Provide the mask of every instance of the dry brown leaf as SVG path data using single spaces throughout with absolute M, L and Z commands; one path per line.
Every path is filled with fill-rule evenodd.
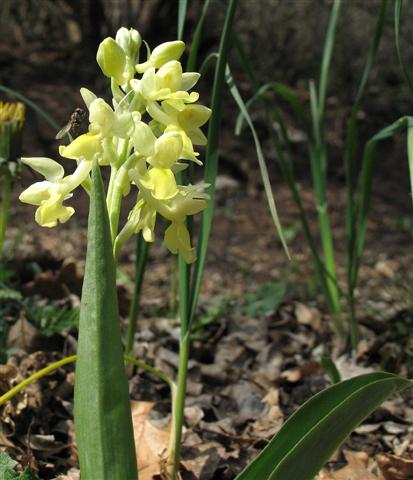
M 321 314 L 319 310 L 313 307 L 310 307 L 300 302 L 296 302 L 295 307 L 295 314 L 298 322 L 303 325 L 307 325 L 311 326 L 315 330 L 320 330 L 321 326 Z
M 413 459 L 406 459 L 392 454 L 382 453 L 376 456 L 376 460 L 385 480 L 407 480 L 413 478 Z
M 34 342 L 35 338 L 38 333 L 37 329 L 30 323 L 24 318 L 20 318 L 9 330 L 7 338 L 7 347 L 10 348 L 14 347 L 19 348 L 23 350 L 27 350 L 31 348 Z
M 320 364 L 315 361 L 309 361 L 298 367 L 289 369 L 282 372 L 280 376 L 288 382 L 291 383 L 296 383 L 300 381 L 305 378 L 315 374 L 319 372 L 320 368 Z
M 161 474 L 164 469 L 165 459 L 169 441 L 170 433 L 169 428 L 167 431 L 157 428 L 150 422 L 149 417 L 151 411 L 154 406 L 154 402 L 140 402 L 132 401 L 131 404 L 135 443 L 137 450 L 139 476 L 139 480 L 152 480 L 155 475 Z
M 344 451 L 344 454 L 348 464 L 344 467 L 334 472 L 329 472 L 325 469 L 322 470 L 316 480 L 383 480 L 383 478 L 378 472 L 377 476 L 373 471 L 374 469 L 374 465 L 365 452 L 358 452 Z

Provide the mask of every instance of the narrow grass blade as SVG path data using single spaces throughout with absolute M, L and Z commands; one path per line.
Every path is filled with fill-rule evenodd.
M 330 311 L 334 310 L 333 302 L 327 283 L 327 278 L 336 284 L 337 289 L 339 288 L 335 279 L 331 277 L 318 253 L 316 243 L 311 230 L 307 214 L 304 208 L 298 184 L 294 174 L 292 150 L 285 121 L 277 105 L 266 98 L 266 92 L 270 90 L 279 95 L 291 105 L 297 117 L 301 120 L 300 125 L 306 132 L 309 141 L 314 141 L 309 119 L 306 111 L 294 92 L 284 85 L 274 82 L 270 82 L 260 87 L 254 73 L 254 69 L 244 50 L 239 37 L 237 37 L 237 47 L 241 62 L 250 79 L 251 84 L 255 91 L 254 95 L 246 104 L 247 111 L 256 101 L 260 101 L 266 116 L 268 132 L 274 147 L 279 165 L 289 187 L 299 211 L 301 221 L 306 238 L 312 254 L 318 278 L 325 295 Z M 237 135 L 241 131 L 242 125 L 245 119 L 241 111 L 237 117 L 236 131 Z M 279 128 L 275 130 L 274 125 L 275 123 Z
M 197 306 L 205 264 L 214 211 L 215 184 L 217 174 L 219 154 L 219 145 L 223 89 L 225 85 L 225 72 L 227 55 L 230 43 L 232 27 L 238 2 L 238 0 L 230 0 L 227 8 L 225 20 L 220 42 L 218 60 L 216 66 L 213 87 L 211 107 L 212 111 L 212 115 L 209 122 L 208 135 L 208 141 L 206 155 L 204 181 L 210 185 L 208 192 L 211 197 L 206 208 L 202 213 L 200 231 L 198 243 L 198 257 L 195 266 L 193 280 L 191 288 L 190 307 L 190 317 L 192 320 Z
M 255 102 L 259 100 L 264 102 L 266 99 L 265 94 L 269 91 L 273 91 L 274 93 L 279 95 L 290 104 L 301 126 L 304 130 L 309 138 L 311 138 L 311 130 L 306 111 L 305 110 L 300 100 L 293 90 L 286 86 L 277 82 L 269 82 L 269 83 L 262 85 L 256 92 L 245 104 L 246 109 L 248 112 Z M 246 120 L 241 110 L 237 118 L 235 129 L 236 134 L 239 135 L 243 127 L 243 124 Z
M 358 126 L 358 114 L 365 91 L 370 73 L 375 60 L 382 36 L 386 14 L 387 0 L 382 0 L 379 13 L 374 31 L 374 35 L 368 51 L 367 59 L 359 85 L 349 121 L 347 129 L 345 160 L 347 193 L 346 212 L 347 257 L 348 278 L 351 279 L 354 260 L 356 238 L 357 232 L 355 226 L 354 198 L 355 180 L 356 177 L 355 166 Z M 353 290 L 356 286 L 349 283 L 349 290 Z
M 324 116 L 326 96 L 327 92 L 328 79 L 332 55 L 335 40 L 337 24 L 341 5 L 341 0 L 335 0 L 331 12 L 329 23 L 325 40 L 322 60 L 319 83 L 318 102 L 318 112 L 320 116 L 319 119 L 322 120 Z
M 334 384 L 340 382 L 341 380 L 341 376 L 334 362 L 331 357 L 325 355 L 320 358 L 320 363 L 323 369 L 330 379 Z
M 287 132 L 286 124 L 280 112 L 276 107 L 272 107 L 271 111 L 271 115 L 268 121 L 268 131 L 273 144 L 282 173 L 292 194 L 295 203 L 299 211 L 300 218 L 305 236 L 312 255 L 317 276 L 325 296 L 330 311 L 333 311 L 334 307 L 327 282 L 328 278 L 333 282 L 337 282 L 330 275 L 318 252 L 316 242 L 312 233 L 309 219 L 304 207 L 298 183 L 295 177 L 293 166 L 291 147 Z M 279 133 L 274 129 L 272 125 L 272 117 L 279 127 Z M 337 289 L 339 290 L 338 284 L 336 284 Z
M 372 181 L 375 150 L 378 142 L 389 138 L 402 129 L 409 127 L 409 141 L 411 137 L 410 128 L 413 121 L 413 117 L 402 117 L 391 125 L 381 130 L 376 134 L 366 143 L 363 154 L 362 163 L 362 168 L 360 176 L 360 183 L 356 200 L 356 230 L 358 233 L 356 239 L 354 265 L 352 272 L 352 284 L 356 285 L 364 246 L 367 227 L 367 220 L 370 203 Z
M 413 203 L 413 119 L 410 117 L 408 117 L 408 134 L 407 138 L 408 146 L 408 160 L 410 176 L 410 184 L 412 201 Z
M 242 65 L 249 78 L 254 91 L 257 92 L 260 87 L 260 83 L 255 71 L 254 67 L 245 49 L 238 32 L 234 33 L 235 44 L 237 51 L 239 57 Z
M 76 372 L 74 407 L 76 434 L 82 480 L 109 479 L 137 480 L 137 469 L 127 381 L 123 358 L 117 296 L 115 270 L 110 229 L 103 184 L 99 168 L 95 162 L 92 173 L 92 186 L 88 228 L 88 246 L 81 304 Z
M 346 186 L 347 193 L 346 210 L 346 258 L 347 280 L 347 298 L 350 330 L 353 348 L 356 348 L 358 341 L 358 324 L 355 310 L 354 291 L 356 287 L 357 276 L 353 276 L 353 271 L 356 267 L 357 257 L 356 245 L 359 232 L 356 226 L 355 200 L 354 198 L 356 178 L 356 155 L 358 135 L 358 115 L 367 84 L 370 73 L 375 60 L 382 36 L 386 14 L 387 0 L 382 0 L 378 17 L 376 23 L 372 40 L 368 51 L 366 63 L 363 71 L 347 128 L 345 156 Z
M 235 480 L 312 480 L 338 447 L 358 424 L 373 411 L 388 397 L 396 392 L 404 389 L 411 385 L 411 381 L 391 374 L 378 372 L 360 376 L 338 383 L 316 395 L 309 400 L 297 411 L 293 414 L 267 446 L 243 472 L 237 476 Z
M 183 36 L 185 22 L 187 7 L 187 0 L 178 0 L 178 23 L 177 34 L 178 40 L 182 40 Z
M 178 258 L 179 292 L 179 313 L 181 325 L 181 332 L 184 336 L 189 327 L 190 317 L 190 290 L 191 268 L 180 255 Z M 209 5 L 209 0 L 206 0 L 203 6 L 200 18 L 197 24 L 191 45 L 187 66 L 187 71 L 196 71 L 198 60 L 198 52 L 202 36 L 202 32 Z M 177 178 L 178 183 L 190 184 L 194 184 L 194 172 L 193 165 L 190 165 L 187 171 L 179 174 Z M 191 217 L 186 221 L 191 240 L 193 236 L 193 221 Z
M 234 81 L 229 68 L 227 64 L 226 71 L 226 80 L 232 95 L 239 108 L 247 122 L 253 136 L 258 160 L 264 187 L 271 215 L 283 247 L 289 259 L 290 257 L 288 247 L 285 240 L 278 214 L 272 190 L 267 167 L 259 139 L 252 121 L 247 109 L 237 88 Z
M 198 62 L 198 54 L 201 41 L 202 37 L 202 33 L 208 10 L 210 2 L 210 0 L 205 0 L 202 9 L 201 14 L 196 27 L 193 37 L 190 51 L 187 63 L 187 71 L 196 71 Z
M 218 61 L 219 55 L 217 52 L 211 52 L 204 60 L 199 69 L 201 76 L 204 76 L 209 69 Z
M 409 88 L 413 94 L 413 81 L 403 56 L 401 52 L 400 37 L 401 13 L 403 5 L 403 0 L 395 0 L 394 7 L 394 18 L 395 40 L 397 53 L 400 65 L 401 65 L 404 77 Z

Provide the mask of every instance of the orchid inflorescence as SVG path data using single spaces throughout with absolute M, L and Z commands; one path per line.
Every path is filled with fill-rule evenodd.
M 193 72 L 183 73 L 179 60 L 185 49 L 183 41 L 174 41 L 161 44 L 151 52 L 147 46 L 148 53 L 146 62 L 139 63 L 139 52 L 142 42 L 140 35 L 135 29 L 120 28 L 115 39 L 108 37 L 98 47 L 97 61 L 104 75 L 111 80 L 112 101 L 113 107 L 84 87 L 80 92 L 89 113 L 89 125 L 88 132 L 77 137 L 68 145 L 59 147 L 59 152 L 62 157 L 75 160 L 78 165 L 73 173 L 65 176 L 64 168 L 57 162 L 48 158 L 22 158 L 23 162 L 42 175 L 46 180 L 33 184 L 20 195 L 20 201 L 38 206 L 35 217 L 37 223 L 46 227 L 52 227 L 69 220 L 75 210 L 64 202 L 72 197 L 72 192 L 82 184 L 87 190 L 93 162 L 110 167 L 111 173 L 107 195 L 107 203 L 116 257 L 121 247 L 133 234 L 141 232 L 146 242 L 153 242 L 157 213 L 170 222 L 164 237 L 167 248 L 173 253 L 180 253 L 188 264 L 195 260 L 195 251 L 191 245 L 189 232 L 186 227 L 186 217 L 197 213 L 205 208 L 209 196 L 203 191 L 205 186 L 177 185 L 176 174 L 189 166 L 180 160 L 187 160 L 202 165 L 193 145 L 206 145 L 206 137 L 199 128 L 209 120 L 211 110 L 197 103 L 199 93 L 189 91 L 198 81 L 200 74 Z M 121 199 L 131 191 L 131 185 L 137 187 L 137 200 L 123 228 L 118 232 Z

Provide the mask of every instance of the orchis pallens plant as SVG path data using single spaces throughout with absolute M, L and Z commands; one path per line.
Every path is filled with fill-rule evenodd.
M 177 185 L 176 174 L 188 166 L 185 160 L 202 165 L 193 146 L 206 144 L 206 137 L 199 128 L 209 120 L 211 110 L 197 103 L 198 93 L 190 91 L 201 76 L 196 72 L 183 73 L 179 60 L 186 45 L 180 41 L 167 42 L 154 49 L 143 62 L 139 62 L 140 36 L 135 29 L 120 28 L 115 39 L 107 38 L 100 44 L 96 59 L 103 73 L 111 82 L 112 106 L 83 87 L 81 94 L 89 113 L 89 130 L 58 150 L 61 156 L 77 162 L 73 173 L 66 175 L 62 166 L 54 160 L 47 158 L 22 158 L 23 162 L 42 175 L 45 180 L 33 184 L 20 195 L 21 201 L 37 206 L 35 219 L 41 226 L 53 227 L 70 219 L 75 210 L 68 203 L 75 189 L 81 185 L 91 194 L 88 236 L 88 248 L 80 318 L 75 390 L 75 421 L 82 479 L 136 480 L 137 476 L 127 384 L 123 359 L 115 281 L 114 265 L 125 242 L 134 234 L 141 233 L 145 241 L 153 243 L 156 220 L 158 215 L 169 221 L 164 237 L 165 244 L 172 253 L 179 253 L 188 264 L 196 260 L 186 225 L 186 216 L 196 214 L 206 207 L 208 197 L 203 191 L 203 186 Z M 122 199 L 131 192 L 137 195 L 136 203 L 123 226 L 119 227 Z M 99 167 L 110 167 L 110 178 L 105 199 Z
M 104 74 L 111 79 L 113 109 L 104 99 L 99 98 L 88 89 L 82 88 L 81 94 L 89 113 L 89 131 L 73 140 L 69 145 L 60 147 L 59 152 L 62 157 L 75 160 L 78 165 L 72 174 L 65 176 L 63 168 L 58 162 L 47 158 L 22 158 L 23 162 L 44 176 L 45 180 L 32 185 L 19 196 L 21 201 L 38 206 L 35 219 L 41 226 L 52 227 L 69 220 L 75 209 L 63 203 L 71 198 L 75 189 L 82 184 L 87 186 L 94 159 L 101 166 L 110 166 L 111 174 L 107 197 L 107 203 L 116 257 L 123 243 L 141 230 L 145 241 L 153 242 L 156 217 L 158 213 L 171 222 L 165 233 L 165 244 L 172 253 L 181 253 L 189 264 L 196 259 L 185 225 L 186 216 L 200 212 L 206 205 L 207 194 L 202 193 L 202 187 L 176 185 L 175 174 L 189 165 L 178 160 L 188 160 L 202 165 L 193 145 L 206 145 L 206 138 L 199 127 L 206 123 L 210 115 L 210 109 L 194 103 L 200 98 L 197 92 L 188 92 L 196 83 L 201 75 L 195 72 L 183 73 L 181 64 L 178 60 L 183 53 L 185 45 L 182 41 L 167 42 L 155 48 L 146 61 L 135 65 L 141 43 L 140 35 L 136 30 L 121 28 L 114 39 L 108 37 L 98 46 L 97 61 Z M 137 188 L 137 203 L 130 213 L 127 222 L 119 233 L 119 216 L 122 198 L 130 192 L 132 185 Z M 135 70 L 144 75 L 139 79 L 135 78 Z

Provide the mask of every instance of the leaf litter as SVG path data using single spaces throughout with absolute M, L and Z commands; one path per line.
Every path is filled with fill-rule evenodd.
M 308 398 L 331 383 L 320 365 L 321 356 L 326 355 L 332 358 L 342 378 L 376 369 L 384 369 L 411 376 L 413 372 L 413 346 L 409 333 L 413 328 L 413 316 L 394 291 L 388 291 L 388 280 L 398 281 L 401 264 L 382 257 L 361 270 L 361 279 L 369 279 L 358 298 L 365 306 L 361 320 L 364 339 L 355 357 L 345 356 L 342 344 L 335 339 L 327 317 L 314 301 L 307 301 L 299 290 L 294 296 L 274 281 L 247 297 L 240 277 L 245 251 L 254 256 L 253 246 L 257 225 L 249 224 L 247 207 L 239 199 L 223 201 L 225 208 L 241 207 L 233 218 L 244 223 L 243 240 L 250 237 L 252 247 L 240 250 L 235 241 L 239 232 L 220 221 L 220 209 L 217 216 L 219 240 L 212 247 L 212 275 L 207 272 L 205 286 L 206 297 L 200 297 L 200 316 L 206 316 L 192 342 L 181 474 L 183 479 L 232 480 L 247 462 L 255 456 L 294 411 Z M 8 451 L 24 469 L 27 465 L 41 479 L 79 480 L 79 475 L 72 419 L 73 366 L 68 365 L 32 385 L 0 409 L 0 448 Z M 396 480 L 412 478 L 412 451 L 413 395 L 408 392 L 386 402 L 350 436 L 344 447 L 337 452 L 323 471 L 319 480 L 366 479 Z M 172 376 L 176 375 L 179 334 L 178 323 L 167 313 L 170 267 L 165 261 L 163 250 L 156 246 L 151 259 L 153 266 L 144 296 L 134 355 Z M 49 305 L 74 307 L 78 305 L 83 266 L 72 259 L 82 257 L 66 246 L 68 259 L 63 262 L 50 253 L 58 250 L 59 241 L 57 237 L 35 248 L 43 254 L 34 259 L 39 269 L 24 258 L 17 262 L 22 292 L 34 299 L 38 306 Z M 76 328 L 69 327 L 62 333 L 47 336 L 36 326 L 24 345 L 17 345 L 18 333 L 9 338 L 9 359 L 0 369 L 0 394 L 24 378 L 50 363 L 76 351 Z M 162 475 L 170 408 L 169 390 L 162 382 L 139 369 L 131 369 L 130 394 L 137 404 L 148 405 L 140 419 L 140 441 L 144 443 L 147 432 L 163 439 L 151 454 L 154 479 Z M 10 325 L 30 329 L 25 322 L 30 321 L 17 298 L 7 303 Z M 262 250 L 257 257 L 245 259 L 246 264 L 254 263 L 254 270 L 245 270 L 246 279 L 252 274 L 259 285 L 271 258 L 261 258 Z M 228 258 L 238 258 L 234 264 L 222 263 L 217 252 L 225 250 L 225 241 L 231 250 Z M 123 314 L 128 311 L 129 297 L 126 289 L 120 286 Z M 279 278 L 280 267 L 272 264 L 272 277 Z M 261 245 L 270 251 L 268 240 Z M 255 216 L 262 222 L 264 214 Z M 299 270 L 297 280 L 305 274 Z

